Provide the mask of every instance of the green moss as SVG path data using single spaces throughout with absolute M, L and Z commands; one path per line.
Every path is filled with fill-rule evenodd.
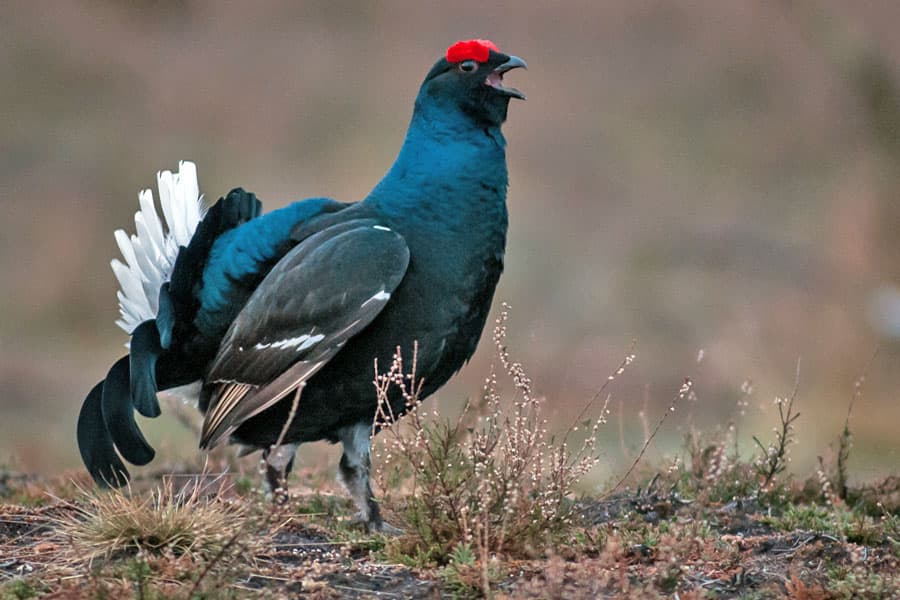
M 0 597 L 3 600 L 23 600 L 37 597 L 40 591 L 37 585 L 28 579 L 21 578 L 17 578 L 3 585 L 0 589 Z
M 827 588 L 831 598 L 838 600 L 855 600 L 859 599 L 872 600 L 886 600 L 900 597 L 900 577 L 896 574 L 885 575 L 868 571 L 863 568 L 855 569 L 850 569 L 843 567 L 838 567 L 827 570 Z

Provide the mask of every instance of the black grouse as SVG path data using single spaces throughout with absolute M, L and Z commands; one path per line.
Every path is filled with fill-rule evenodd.
M 166 223 L 164 228 L 149 190 L 141 194 L 135 234 L 115 233 L 126 262 L 112 261 L 120 285 L 121 326 L 131 335 L 128 354 L 115 363 L 84 401 L 76 431 L 83 461 L 98 484 L 121 485 L 129 475 L 120 457 L 136 465 L 148 464 L 155 454 L 136 425 L 134 411 L 151 418 L 160 415 L 156 392 L 200 381 L 199 407 L 205 414 L 200 446 L 208 449 L 225 440 L 265 452 L 270 486 L 290 470 L 298 444 L 323 439 L 344 444 L 339 471 L 367 527 L 380 528 L 383 523 L 369 485 L 369 445 L 376 404 L 373 362 L 388 366 L 397 347 L 409 354 L 417 344 L 417 375 L 424 379 L 422 399 L 437 390 L 471 357 L 481 336 L 503 265 L 507 229 L 505 140 L 501 132 L 510 98 L 525 98 L 517 89 L 503 86 L 503 74 L 526 63 L 482 39 L 454 43 L 424 77 L 406 137 L 394 165 L 364 200 L 346 204 L 322 197 L 301 201 L 263 215 L 256 196 L 236 188 L 204 213 L 193 163 L 181 163 L 179 173 L 158 174 L 160 201 Z M 398 394 L 390 397 L 394 412 L 403 413 L 405 400 Z M 297 392 L 296 411 L 285 428 Z

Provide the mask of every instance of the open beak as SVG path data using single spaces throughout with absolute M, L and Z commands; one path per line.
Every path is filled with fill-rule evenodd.
M 520 99 L 525 100 L 526 96 L 520 91 L 514 88 L 503 86 L 503 77 L 506 72 L 516 68 L 522 68 L 527 69 L 527 65 L 525 61 L 518 57 L 514 56 L 509 56 L 508 60 L 495 68 L 488 76 L 485 83 L 502 93 L 506 95 Z

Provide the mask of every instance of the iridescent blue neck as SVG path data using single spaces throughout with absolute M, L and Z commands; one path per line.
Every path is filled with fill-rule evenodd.
M 366 200 L 388 213 L 395 214 L 411 210 L 464 210 L 469 197 L 483 194 L 482 190 L 490 188 L 499 191 L 497 199 L 501 204 L 505 201 L 507 178 L 505 155 L 505 140 L 498 126 L 481 126 L 457 109 L 441 105 L 432 98 L 422 99 L 420 94 L 404 143 L 394 164 Z

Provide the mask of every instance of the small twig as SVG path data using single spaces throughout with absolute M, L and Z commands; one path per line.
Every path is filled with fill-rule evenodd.
M 291 543 L 275 543 L 274 548 L 292 548 L 315 547 L 335 547 L 352 546 L 358 542 L 356 541 L 338 541 L 334 542 L 313 542 Z
M 618 376 L 622 374 L 625 370 L 635 359 L 635 355 L 634 351 L 637 341 L 633 339 L 627 353 L 614 372 L 608 376 L 606 380 L 588 402 L 584 406 L 567 430 L 561 443 L 565 444 L 571 432 L 577 430 L 577 427 L 589 409 L 604 393 L 608 387 Z
M 674 411 L 678 402 L 686 396 L 691 390 L 693 386 L 693 381 L 689 378 L 685 378 L 684 382 L 678 392 L 673 398 L 662 417 L 660 418 L 652 432 L 648 435 L 639 453 L 623 476 L 618 480 L 616 484 L 601 497 L 601 500 L 607 499 L 623 485 L 633 472 L 642 459 L 649 446 L 668 417 L 668 415 Z
M 373 595 L 377 597 L 381 597 L 400 598 L 401 596 L 393 593 L 362 588 L 358 588 L 350 586 L 331 584 L 331 587 L 338 589 L 359 593 L 363 593 L 369 595 Z
M 275 452 L 282 444 L 290 426 L 294 419 L 299 405 L 300 396 L 305 385 L 305 382 L 301 382 L 295 390 L 290 411 L 287 418 L 284 423 L 277 439 L 276 443 L 270 446 L 270 453 Z M 286 497 L 287 491 L 287 475 L 286 470 L 290 460 L 283 461 L 279 473 L 279 485 Z M 277 496 L 277 490 L 272 490 L 273 496 Z
M 247 581 L 254 579 L 263 579 L 276 581 L 289 582 L 293 580 L 291 578 L 281 577 L 266 575 L 259 573 L 252 573 L 247 576 Z
M 757 497 L 768 488 L 776 476 L 786 469 L 786 458 L 788 447 L 792 442 L 793 423 L 801 415 L 792 411 L 799 390 L 801 361 L 798 357 L 795 373 L 795 378 L 792 392 L 786 403 L 783 399 L 777 399 L 781 429 L 776 434 L 776 446 L 765 447 L 757 436 L 753 436 L 753 440 L 762 451 L 761 464 L 757 472 L 763 480 L 757 491 Z
M 868 375 L 869 370 L 879 352 L 880 348 L 877 347 L 867 362 L 861 374 L 854 384 L 854 391 L 849 403 L 843 429 L 839 439 L 837 458 L 836 486 L 839 499 L 846 502 L 848 498 L 848 479 L 847 470 L 852 438 L 852 434 L 849 425 L 853 409 L 856 403 L 862 395 L 862 391 Z

